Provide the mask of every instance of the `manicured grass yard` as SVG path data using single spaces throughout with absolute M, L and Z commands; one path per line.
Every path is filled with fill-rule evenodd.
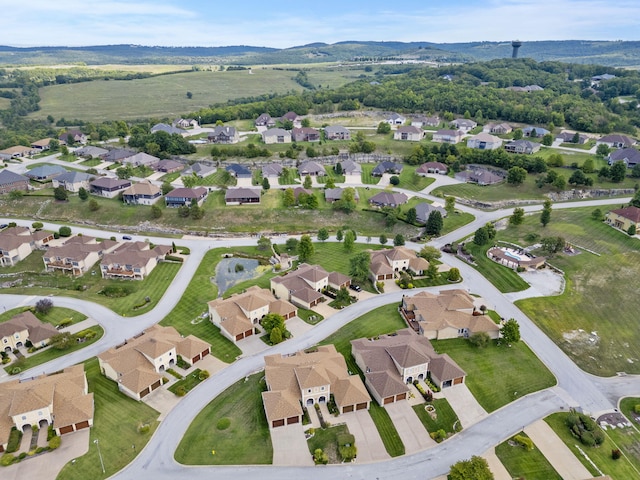
M 376 165 L 374 164 L 361 164 L 362 170 L 362 184 L 368 184 L 375 185 L 379 183 L 381 177 L 372 176 L 371 173 Z
M 64 307 L 56 307 L 55 304 L 55 297 L 50 299 L 53 303 L 54 307 L 46 314 L 39 313 L 34 311 L 34 315 L 41 321 L 56 326 L 61 322 L 66 320 L 70 321 L 70 324 L 74 324 L 84 320 L 87 318 L 84 314 Z M 6 311 L 0 314 L 0 323 L 1 323 L 10 319 L 14 316 L 22 312 L 31 309 L 27 307 L 21 307 Z
M 421 191 L 436 180 L 432 177 L 428 177 L 420 176 L 415 174 L 416 168 L 418 167 L 404 164 L 403 166 L 403 170 L 399 176 L 400 180 L 400 184 L 398 186 L 405 189 L 416 191 Z
M 405 447 L 387 411 L 373 400 L 371 401 L 369 412 L 381 438 L 388 454 L 392 457 L 400 456 L 405 454 Z
M 620 400 L 620 409 L 623 414 L 633 423 L 635 422 L 636 427 L 640 427 L 640 413 L 634 413 L 634 409 L 635 405 L 640 405 L 640 398 L 636 397 L 628 397 Z
M 371 249 L 376 250 L 384 248 L 372 240 L 371 244 L 358 243 L 354 244 L 352 252 L 347 252 L 342 243 L 332 242 L 325 243 L 321 242 L 314 242 L 315 253 L 310 258 L 307 263 L 320 265 L 329 272 L 336 271 L 348 275 L 349 273 L 349 262 L 350 258 L 360 252 Z
M 175 394 L 180 387 L 184 388 L 185 392 L 188 392 L 194 388 L 203 381 L 199 377 L 201 370 L 197 368 L 185 377 L 183 379 L 179 380 L 168 388 L 168 390 Z
M 473 256 L 476 264 L 474 267 L 499 290 L 504 293 L 521 291 L 529 288 L 529 284 L 525 281 L 512 269 L 493 261 L 487 257 L 486 252 L 492 245 L 478 246 L 471 241 L 466 243 L 466 248 Z
M 429 433 L 435 432 L 441 429 L 450 434 L 460 431 L 461 427 L 458 421 L 458 417 L 446 399 L 442 398 L 443 399 L 435 399 L 429 403 L 435 407 L 436 419 L 432 418 L 430 414 L 425 409 L 426 404 L 419 404 L 412 407 Z
M 510 439 L 495 447 L 495 453 L 513 478 L 525 478 L 528 480 L 563 480 L 560 476 L 549 462 L 538 449 L 528 450 L 521 446 L 515 443 Z M 526 437 L 523 431 L 518 434 Z
M 89 386 L 89 391 L 94 393 L 94 425 L 91 429 L 88 453 L 76 459 L 74 464 L 68 463 L 58 475 L 57 480 L 71 480 L 100 479 L 109 477 L 129 464 L 144 447 L 151 437 L 157 426 L 159 413 L 144 403 L 133 400 L 118 391 L 117 383 L 110 380 L 100 374 L 98 360 L 94 358 L 85 363 L 85 369 Z M 93 442 L 98 438 L 106 473 L 103 475 L 97 449 Z M 143 425 L 149 425 L 149 430 L 145 433 L 140 433 L 138 429 Z M 62 442 L 64 446 L 64 436 Z
M 315 429 L 314 436 L 308 439 L 307 442 L 310 453 L 313 455 L 314 451 L 319 448 L 323 450 L 327 455 L 329 459 L 329 464 L 334 464 L 341 463 L 342 460 L 338 452 L 338 447 L 337 440 L 339 435 L 345 434 L 349 433 L 348 427 L 344 424 L 322 429 Z
M 519 342 L 509 347 L 504 344 L 498 346 L 494 340 L 485 349 L 479 349 L 471 345 L 467 339 L 452 339 L 431 342 L 437 352 L 449 354 L 467 374 L 465 382 L 477 401 L 487 412 L 491 412 L 527 394 L 551 387 L 556 384 L 556 380 L 549 370 L 538 359 L 525 343 Z
M 175 459 L 180 463 L 188 465 L 245 465 L 268 464 L 272 463 L 273 451 L 268 426 L 263 407 L 261 393 L 266 388 L 263 379 L 264 373 L 260 372 L 238 382 L 225 391 L 206 406 L 192 422 L 176 450 Z M 225 418 L 230 419 L 230 426 L 223 430 L 217 429 L 218 422 Z

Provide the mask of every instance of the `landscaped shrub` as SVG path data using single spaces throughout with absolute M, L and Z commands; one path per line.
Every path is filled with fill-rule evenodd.
M 182 355 L 177 355 L 176 364 L 178 367 L 186 370 L 186 369 L 190 368 L 190 365 L 180 356 Z
M 180 263 L 184 262 L 184 259 L 182 257 L 178 257 L 171 255 L 165 255 L 165 260 L 168 261 L 180 262 Z
M 22 437 L 22 432 L 13 427 L 11 430 L 6 450 L 7 453 L 11 453 L 17 451 L 20 445 Z
M 184 386 L 178 386 L 180 387 L 176 388 L 175 393 L 177 396 L 182 397 L 186 395 L 186 388 L 185 390 Z
M 0 459 L 0 465 L 3 466 L 8 466 L 12 464 L 16 461 L 16 457 L 10 453 L 5 453 Z
M 622 454 L 620 450 L 618 449 L 612 449 L 611 456 L 613 460 L 617 460 L 621 458 Z
M 604 433 L 600 429 L 594 420 L 589 417 L 589 416 L 572 411 L 570 415 L 567 418 L 566 423 L 572 432 L 584 445 L 591 446 L 601 445 L 605 439 Z
M 206 370 L 203 370 L 199 372 L 198 377 L 200 381 L 203 381 L 210 377 L 210 373 Z
M 445 430 L 441 429 L 438 430 L 438 431 L 430 433 L 430 437 L 438 443 L 442 442 L 443 440 L 447 438 L 447 434 Z
M 319 448 L 314 451 L 313 458 L 314 462 L 316 465 L 321 464 L 325 465 L 329 462 L 328 455 L 324 453 L 322 449 Z
M 59 329 L 64 328 L 72 324 L 72 319 L 68 318 L 65 318 L 56 325 L 56 328 Z
M 532 440 L 529 438 L 525 436 L 521 435 L 516 435 L 513 439 L 514 441 L 527 450 L 533 450 L 534 446 Z
M 175 378 L 180 379 L 184 378 L 184 377 L 173 369 L 171 368 L 170 368 L 165 371 L 168 373 L 175 377 Z
M 219 419 L 217 423 L 216 424 L 216 428 L 219 430 L 225 430 L 230 427 L 231 421 L 228 417 L 224 417 L 220 419 Z
M 61 443 L 61 437 L 57 436 L 54 437 L 50 439 L 48 445 L 51 450 L 54 450 L 60 447 Z
M 634 413 L 639 414 L 640 414 L 640 404 L 636 404 L 634 407 Z
M 331 393 L 329 402 L 327 403 L 327 407 L 330 413 L 336 416 L 339 414 L 339 410 L 336 404 L 333 394 L 332 395 Z
M 52 425 L 49 425 L 47 432 L 47 441 L 49 441 L 56 436 L 56 434 L 55 430 Z
M 11 375 L 16 375 L 22 372 L 20 367 L 14 367 L 11 371 Z
M 380 293 L 384 293 L 384 282 L 379 281 L 377 282 L 376 283 L 376 287 L 377 289 Z
M 143 434 L 145 434 L 149 432 L 150 430 L 150 425 L 148 424 L 140 424 L 138 427 L 138 433 Z
M 133 292 L 133 287 L 126 285 L 108 285 L 98 292 L 100 294 L 110 298 L 119 298 L 127 296 Z

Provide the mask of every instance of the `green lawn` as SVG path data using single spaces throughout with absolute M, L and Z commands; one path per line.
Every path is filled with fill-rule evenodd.
M 455 211 L 453 215 L 447 215 L 443 220 L 443 228 L 441 232 L 441 236 L 447 234 L 475 220 L 475 218 L 472 214 L 458 211 Z
M 307 310 L 302 308 L 298 308 L 297 316 L 305 322 L 311 325 L 317 324 L 325 318 L 321 315 L 311 310 Z M 313 319 L 310 318 L 313 317 Z
M 634 413 L 634 409 L 635 405 L 640 405 L 640 398 L 636 397 L 628 397 L 620 400 L 620 409 L 623 414 L 630 420 L 634 423 L 635 422 L 636 427 L 640 428 L 640 414 Z
M 551 387 L 557 383 L 554 377 L 524 342 L 519 342 L 509 347 L 503 344 L 499 346 L 493 340 L 485 349 L 479 349 L 471 345 L 467 339 L 452 339 L 431 342 L 437 352 L 449 354 L 467 374 L 465 382 L 467 386 L 481 406 L 488 412 L 492 412 L 505 405 L 527 394 Z
M 339 435 L 350 433 L 346 424 L 342 424 L 324 429 L 314 429 L 314 436 L 307 440 L 309 451 L 312 456 L 316 449 L 321 448 L 325 454 L 326 453 L 329 459 L 329 464 L 337 464 L 342 462 L 338 450 L 337 440 Z M 356 447 L 358 446 L 356 442 Z
M 530 285 L 525 281 L 512 269 L 497 263 L 488 258 L 486 254 L 491 245 L 478 246 L 471 241 L 466 243 L 466 248 L 473 256 L 476 264 L 474 267 L 499 290 L 503 293 L 522 291 L 527 289 Z
M 495 447 L 495 452 L 498 457 L 509 473 L 514 478 L 520 478 L 530 480 L 562 480 L 562 478 L 555 470 L 543 454 L 536 447 L 532 450 L 527 450 L 510 439 Z M 523 431 L 518 434 L 526 437 Z
M 372 176 L 371 173 L 376 166 L 375 164 L 361 164 L 362 170 L 362 183 L 365 184 L 377 185 L 380 181 L 380 177 Z
M 415 173 L 417 167 L 405 164 L 401 173 L 399 176 L 400 180 L 400 184 L 398 186 L 405 189 L 416 191 L 421 191 L 435 181 L 435 178 L 429 177 L 420 176 Z
M 401 456 L 405 454 L 405 447 L 387 411 L 373 400 L 371 401 L 369 412 L 381 438 L 388 454 L 392 457 Z
M 430 433 L 435 432 L 441 429 L 450 434 L 454 433 L 461 430 L 461 426 L 459 422 L 456 414 L 446 399 L 442 398 L 443 399 L 435 399 L 429 403 L 435 407 L 436 419 L 432 418 L 430 414 L 425 409 L 426 404 L 419 404 L 412 407 L 418 417 L 426 428 Z
M 87 317 L 83 314 L 74 310 L 63 307 L 55 307 L 55 297 L 51 299 L 54 304 L 53 308 L 46 314 L 36 312 L 34 308 L 33 314 L 41 321 L 55 326 L 64 321 L 70 321 L 70 324 L 74 324 L 85 320 Z M 20 307 L 3 312 L 0 316 L 0 323 L 1 323 L 10 319 L 14 316 L 24 311 L 33 310 L 29 307 Z
M 91 430 L 88 453 L 76 459 L 74 463 L 68 463 L 57 476 L 57 480 L 71 480 L 100 479 L 109 477 L 129 464 L 144 447 L 151 437 L 157 426 L 159 413 L 144 403 L 133 400 L 118 391 L 117 383 L 110 380 L 100 374 L 98 360 L 94 358 L 84 363 L 90 391 L 94 393 L 94 424 Z M 106 473 L 102 473 L 97 449 L 93 442 L 98 439 Z M 138 429 L 143 425 L 149 425 L 149 431 L 141 434 Z M 62 442 L 64 447 L 64 436 Z
M 168 386 L 168 390 L 175 394 L 180 387 L 184 388 L 185 392 L 188 392 L 194 388 L 203 381 L 199 377 L 201 370 L 197 368 L 184 378 L 179 380 L 169 387 Z
M 315 253 L 310 258 L 307 263 L 312 264 L 317 264 L 321 266 L 329 272 L 337 271 L 347 275 L 349 274 L 349 259 L 357 253 L 370 249 L 377 250 L 383 247 L 376 243 L 366 244 L 354 244 L 352 252 L 346 252 L 343 243 L 332 242 L 328 243 L 318 242 L 314 242 Z
M 300 183 L 300 177 L 296 168 L 287 168 L 283 170 L 283 174 L 279 178 L 279 185 L 292 185 Z
M 188 465 L 245 465 L 268 464 L 272 462 L 273 451 L 267 422 L 262 402 L 261 392 L 265 390 L 264 373 L 260 372 L 238 382 L 225 391 L 206 406 L 197 416 L 191 424 L 176 450 L 175 459 L 180 463 Z M 230 419 L 230 426 L 223 430 L 217 428 L 218 421 L 225 418 Z

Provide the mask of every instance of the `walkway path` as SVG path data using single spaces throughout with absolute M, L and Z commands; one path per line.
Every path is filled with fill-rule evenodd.
M 468 388 L 466 384 L 460 384 L 444 389 L 442 393 L 456 413 L 463 428 L 467 428 L 488 416 L 487 412 L 482 408 Z

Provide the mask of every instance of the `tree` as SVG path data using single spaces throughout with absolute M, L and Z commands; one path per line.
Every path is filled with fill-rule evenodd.
M 35 305 L 35 308 L 36 312 L 41 314 L 46 315 L 50 312 L 53 307 L 53 301 L 48 298 L 45 298 L 38 300 Z
M 545 134 L 542 139 L 541 143 L 545 146 L 551 146 L 553 143 L 553 136 L 550 134 Z
M 636 226 L 635 224 L 631 224 L 628 229 L 627 232 L 629 236 L 633 236 L 636 235 Z
M 488 333 L 480 331 L 474 334 L 469 337 L 469 342 L 474 346 L 478 348 L 484 348 L 490 343 L 491 339 Z
M 257 249 L 260 250 L 267 250 L 271 248 L 271 240 L 267 237 L 263 235 L 258 239 L 257 244 Z
M 33 222 L 32 224 L 32 228 L 37 231 L 41 230 L 44 226 L 42 222 Z
M 626 175 L 627 168 L 626 164 L 622 161 L 617 161 L 611 166 L 610 173 L 610 177 L 612 182 L 619 183 L 623 181 Z
M 455 211 L 455 201 L 456 203 L 455 197 L 451 196 L 446 196 L 445 199 L 445 209 L 448 215 L 452 215 Z
M 451 282 L 457 282 L 461 280 L 461 277 L 459 269 L 454 267 L 449 270 L 448 275 L 448 280 Z
M 188 99 L 192 99 L 193 95 L 192 92 L 188 91 L 186 92 L 186 96 Z
M 386 235 L 385 234 L 381 234 L 379 238 L 379 242 L 381 245 L 385 245 L 386 244 L 388 240 Z
M 315 251 L 310 235 L 303 235 L 300 240 L 298 248 L 298 256 L 301 261 L 305 261 L 309 259 L 313 255 Z
M 151 210 L 151 218 L 153 219 L 157 219 L 161 217 L 163 212 L 162 213 L 162 209 L 157 205 L 152 205 Z
M 596 154 L 600 156 L 601 157 L 606 157 L 610 152 L 610 148 L 608 145 L 604 144 L 599 144 L 596 149 Z
M 297 250 L 299 244 L 299 240 L 294 237 L 290 237 L 292 238 L 287 239 L 285 243 L 285 247 L 287 251 L 291 253 L 295 253 Z
M 89 195 L 87 191 L 84 187 L 80 187 L 78 191 L 78 193 L 80 200 L 85 201 L 88 199 Z
M 376 133 L 381 134 L 387 134 L 391 132 L 391 125 L 388 123 L 383 121 L 378 124 L 376 131 Z
M 352 213 L 356 209 L 355 194 L 355 188 L 350 187 L 343 189 L 340 200 L 334 202 L 333 207 L 334 210 L 340 210 L 348 214 Z
M 343 233 L 342 229 L 339 229 L 336 233 L 336 239 L 338 242 L 342 241 L 344 237 L 344 233 Z
M 566 188 L 567 182 L 564 175 L 558 175 L 554 181 L 553 180 L 553 185 L 558 191 L 562 191 Z M 586 179 L 589 180 L 591 179 Z
M 165 195 L 167 194 L 173 190 L 173 186 L 168 182 L 164 181 L 161 186 L 162 194 Z
M 336 294 L 336 301 L 343 304 L 347 304 L 351 303 L 351 299 L 350 295 L 348 291 L 345 287 L 341 287 Z
M 546 161 L 547 165 L 553 167 L 561 167 L 564 165 L 564 161 L 563 156 L 557 153 L 555 153 L 550 155 L 549 156 Z
M 416 208 L 412 207 L 407 210 L 406 216 L 406 220 L 408 223 L 415 224 L 417 220 L 417 213 Z
M 271 344 L 274 345 L 281 343 L 283 341 L 283 337 L 282 332 L 279 328 L 273 328 L 269 333 L 269 339 Z
M 520 341 L 520 330 L 518 322 L 512 318 L 507 320 L 500 329 L 500 334 L 507 344 L 516 343 Z
M 334 166 L 334 170 L 337 175 L 342 175 L 343 173 L 343 168 L 341 164 L 342 163 L 338 163 Z
M 294 190 L 291 188 L 287 188 L 284 193 L 283 198 L 283 203 L 284 207 L 290 207 L 294 206 L 296 201 L 295 198 Z
M 88 204 L 89 210 L 93 212 L 94 212 L 100 209 L 100 205 L 98 203 L 95 199 L 91 199 Z
M 280 315 L 275 313 L 269 313 L 263 317 L 260 323 L 265 330 L 266 334 L 270 334 L 274 329 L 278 329 L 282 333 L 286 330 L 284 318 Z
M 326 181 L 325 184 L 325 188 L 327 189 L 331 189 L 335 188 L 335 184 L 334 180 L 332 176 L 329 176 Z
M 201 207 L 196 204 L 190 207 L 190 214 L 191 218 L 195 220 L 199 220 L 203 218 L 205 213 L 205 209 Z
M 435 210 L 430 213 L 426 223 L 425 230 L 426 234 L 432 236 L 438 236 L 441 232 L 444 224 L 442 216 L 440 212 Z
M 195 187 L 197 182 L 198 182 L 198 178 L 195 176 L 191 175 L 187 175 L 182 177 L 183 185 L 187 188 L 193 188 Z
M 304 181 L 303 185 L 305 189 L 310 189 L 312 186 L 312 180 L 310 176 L 311 175 L 306 175 Z
M 631 176 L 634 178 L 640 178 L 640 163 L 639 163 L 635 165 L 634 166 L 631 171 Z
M 585 160 L 581 168 L 582 171 L 586 173 L 593 173 L 595 170 L 595 164 L 594 159 L 590 157 Z
M 509 169 L 507 173 L 507 183 L 514 185 L 521 185 L 525 180 L 527 175 L 527 171 L 522 167 L 514 166 Z
M 59 350 L 66 350 L 70 348 L 74 343 L 74 339 L 70 332 L 65 332 L 63 333 L 59 333 L 54 335 L 50 338 L 49 343 L 54 349 Z
M 24 191 L 20 190 L 13 190 L 9 192 L 9 198 L 12 200 L 17 200 L 21 199 L 24 195 Z
M 116 174 L 119 179 L 127 179 L 133 176 L 133 168 L 129 165 L 121 167 L 120 167 L 116 169 Z
M 190 207 L 187 205 L 182 205 L 179 207 L 177 212 L 179 217 L 184 218 L 188 218 L 190 214 Z
M 403 235 L 399 233 L 394 237 L 394 246 L 401 246 L 405 245 L 405 239 Z
M 362 252 L 352 256 L 349 260 L 349 275 L 355 279 L 364 282 L 368 278 L 370 267 L 370 254 L 367 252 Z
M 475 231 L 474 238 L 474 243 L 477 245 L 481 245 L 479 246 L 486 245 L 489 241 L 489 236 L 486 228 L 485 227 L 481 227 Z
M 262 181 L 262 189 L 266 191 L 270 189 L 270 183 L 268 178 L 266 177 L 264 177 Z
M 496 236 L 497 232 L 493 223 L 489 222 L 485 224 L 484 228 L 486 229 L 489 239 L 489 240 L 493 240 Z
M 67 201 L 68 199 L 68 193 L 64 187 L 63 186 L 59 186 L 54 189 L 54 198 L 59 201 Z
M 344 238 L 344 245 L 345 251 L 350 252 L 353 250 L 355 241 L 355 235 L 352 230 L 348 230 L 345 235 Z
M 640 190 L 638 190 L 634 195 L 631 200 L 630 203 L 631 206 L 635 206 L 640 208 Z
M 391 176 L 389 181 L 391 185 L 395 186 L 399 185 L 400 181 L 400 180 L 399 176 L 395 175 Z
M 552 204 L 550 200 L 546 200 L 543 205 L 543 209 L 540 217 L 540 221 L 544 228 L 550 222 L 552 209 Z
M 515 207 L 513 213 L 509 219 L 509 223 L 516 226 L 522 224 L 524 220 L 525 212 L 523 208 L 517 207 Z
M 576 185 L 586 185 L 588 177 L 584 174 L 583 170 L 579 169 L 576 169 L 572 174 L 569 179 L 569 184 Z
M 523 138 L 523 131 L 520 129 L 515 129 L 513 133 L 513 139 L 515 140 L 519 140 Z
M 542 250 L 546 252 L 551 255 L 552 255 L 560 251 L 565 247 L 566 243 L 565 239 L 560 236 L 555 237 L 546 237 L 541 239 Z
M 490 471 L 488 463 L 484 458 L 477 456 L 472 456 L 471 459 L 458 462 L 451 466 L 451 470 L 447 477 L 448 480 L 494 480 L 494 476 Z
M 572 138 L 572 143 L 576 144 L 580 143 L 580 134 L 577 132 L 575 132 Z
M 318 240 L 323 242 L 327 240 L 329 237 L 329 233 L 327 229 L 323 227 L 324 228 L 320 228 L 317 235 Z
M 440 250 L 433 246 L 425 245 L 420 251 L 418 255 L 426 260 L 431 263 L 432 261 L 440 258 L 441 254 Z
M 604 216 L 601 209 L 597 208 L 593 210 L 591 214 L 592 219 L 596 220 L 597 221 L 602 221 L 604 218 Z
M 434 263 L 430 262 L 425 274 L 428 279 L 433 281 L 434 280 L 438 277 L 439 273 L 439 271 L 438 266 Z
M 62 226 L 59 228 L 59 232 L 58 232 L 61 237 L 70 237 L 72 233 L 71 228 L 67 226 Z

